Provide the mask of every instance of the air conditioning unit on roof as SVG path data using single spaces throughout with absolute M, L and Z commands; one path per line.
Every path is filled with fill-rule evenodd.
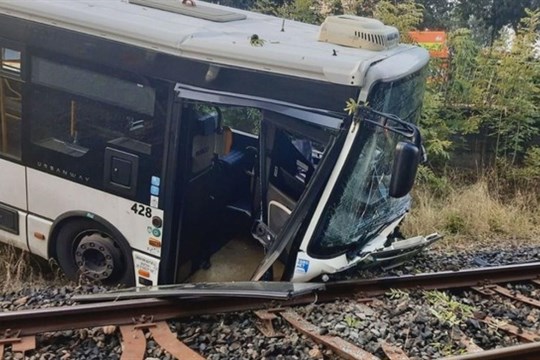
M 396 46 L 399 42 L 399 31 L 394 27 L 388 26 L 377 20 L 363 17 L 348 15 L 328 16 L 321 26 L 318 41 L 331 43 L 339 45 L 378 51 L 388 49 Z

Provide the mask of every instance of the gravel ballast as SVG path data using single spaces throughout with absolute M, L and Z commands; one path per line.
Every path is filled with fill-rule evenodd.
M 379 340 L 384 340 L 403 349 L 413 359 L 431 359 L 465 352 L 465 347 L 457 340 L 463 334 L 485 349 L 518 344 L 517 340 L 495 326 L 490 326 L 481 321 L 482 315 L 498 318 L 533 332 L 540 333 L 540 311 L 524 304 L 498 296 L 486 297 L 472 291 L 454 292 L 446 297 L 419 291 L 409 293 L 394 291 L 367 303 L 358 303 L 351 300 L 341 300 L 326 304 L 315 304 L 294 308 L 298 313 L 321 329 L 323 335 L 338 336 L 384 359 Z M 257 319 L 252 311 L 169 321 L 170 327 L 185 344 L 209 359 L 336 359 L 331 351 L 317 344 L 291 327 L 281 318 L 274 320 L 274 328 L 284 336 L 275 338 L 266 338 L 255 326 Z M 465 251 L 453 253 L 444 253 L 428 250 L 400 267 L 389 270 L 376 269 L 362 270 L 351 270 L 334 279 L 408 274 L 510 264 L 540 260 L 540 250 L 532 246 L 517 246 L 480 251 Z M 121 355 L 121 337 L 118 330 L 97 327 L 43 334 L 37 337 L 37 350 L 25 353 L 26 357 L 6 349 L 5 359 L 119 359 Z M 70 298 L 76 294 L 98 293 L 108 290 L 102 286 L 88 284 L 29 289 L 0 294 L 1 312 L 75 304 Z M 506 284 L 508 290 L 540 300 L 540 290 L 532 284 Z M 173 359 L 148 337 L 146 359 Z

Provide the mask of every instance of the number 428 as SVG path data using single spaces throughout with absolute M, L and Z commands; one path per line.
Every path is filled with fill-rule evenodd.
M 147 217 L 148 218 L 152 217 L 152 208 L 144 205 L 135 203 L 135 204 L 132 205 L 131 209 L 134 213 L 138 215 Z

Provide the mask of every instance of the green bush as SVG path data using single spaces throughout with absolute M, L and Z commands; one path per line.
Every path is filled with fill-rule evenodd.
M 465 232 L 466 228 L 466 224 L 465 221 L 461 215 L 457 213 L 451 213 L 446 216 L 444 227 L 444 231 L 449 233 L 452 234 L 457 234 Z

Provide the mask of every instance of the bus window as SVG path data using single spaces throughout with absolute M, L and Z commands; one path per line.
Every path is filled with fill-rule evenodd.
M 40 58 L 34 58 L 32 64 L 32 118 L 31 141 L 40 146 L 74 157 L 81 157 L 91 150 L 102 150 L 108 145 L 122 145 L 132 152 L 151 155 L 153 145 L 162 145 L 162 138 L 155 117 L 156 90 L 150 85 L 137 83 L 64 64 L 59 64 Z
M 21 52 L 6 48 L 1 48 L 0 69 L 0 154 L 6 155 L 20 159 L 21 149 L 21 125 L 22 81 L 20 77 L 21 69 Z
M 3 71 L 5 71 L 20 75 L 21 67 L 21 52 L 14 50 L 6 48 L 2 48 L 2 62 L 1 67 Z

